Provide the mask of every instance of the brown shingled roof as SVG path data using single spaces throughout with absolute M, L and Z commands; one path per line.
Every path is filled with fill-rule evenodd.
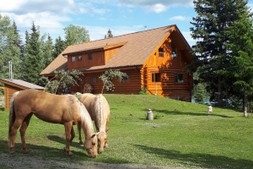
M 116 54 L 110 59 L 106 65 L 90 67 L 89 70 L 105 69 L 110 68 L 130 66 L 134 66 L 143 65 L 148 58 L 156 49 L 162 43 L 167 39 L 171 32 L 179 29 L 174 25 L 170 25 L 172 26 L 167 26 L 138 32 L 132 33 L 111 38 L 93 41 L 88 42 L 80 44 L 68 46 L 58 57 L 43 70 L 40 74 L 45 75 L 51 74 L 55 70 L 65 66 L 67 62 L 67 58 L 63 56 L 71 53 L 75 53 L 79 51 L 86 51 L 94 49 L 113 45 L 121 43 L 125 43 Z
M 20 88 L 21 89 L 33 89 L 44 90 L 44 87 L 34 84 L 18 79 L 0 79 L 0 81 L 1 83 L 13 86 L 16 86 Z

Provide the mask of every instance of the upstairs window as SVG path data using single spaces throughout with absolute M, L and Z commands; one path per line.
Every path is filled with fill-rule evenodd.
M 172 51 L 171 56 L 173 59 L 177 57 L 176 49 L 174 48 L 172 48 Z
M 183 74 L 177 74 L 175 75 L 176 83 L 183 83 L 184 81 Z
M 76 60 L 75 56 L 72 56 L 71 59 L 72 62 L 75 62 L 75 58 Z
M 159 57 L 164 57 L 164 50 L 161 46 L 159 49 Z
M 152 73 L 152 82 L 161 82 L 161 74 L 159 73 Z
M 88 60 L 92 60 L 93 58 L 92 53 L 89 53 L 88 56 Z
M 82 56 L 78 56 L 78 61 L 82 61 Z

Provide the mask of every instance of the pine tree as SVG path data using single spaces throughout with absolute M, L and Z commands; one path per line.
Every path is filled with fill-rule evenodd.
M 48 40 L 44 40 L 44 38 L 41 38 L 41 44 L 42 44 L 41 49 L 42 51 L 41 50 L 44 59 L 43 59 L 44 61 L 43 66 L 44 68 L 50 64 L 53 60 L 54 59 L 53 56 L 53 42 L 51 36 L 48 34 L 46 39 Z
M 53 58 L 55 58 L 66 48 L 66 44 L 65 44 L 64 40 L 62 40 L 60 36 L 59 37 L 55 39 L 55 44 L 53 48 Z
M 216 0 L 194 0 L 195 9 L 198 15 L 193 18 L 193 22 L 190 23 L 194 26 L 191 29 L 192 33 L 192 37 L 198 41 L 194 47 L 193 45 L 193 50 L 198 59 L 199 68 L 200 76 L 199 76 L 201 81 L 206 83 L 209 90 L 212 95 L 217 94 L 217 99 L 221 104 L 222 98 L 229 97 L 232 89 L 231 80 L 230 72 L 231 66 L 231 55 L 229 55 L 230 50 L 228 49 L 227 44 L 229 42 L 229 38 L 227 34 L 227 30 L 240 18 L 240 11 L 244 9 L 246 1 L 242 0 L 222 0 L 224 1 Z
M 253 95 L 253 55 L 252 50 L 253 52 L 253 37 L 252 14 L 246 5 L 246 2 L 242 1 L 240 5 L 244 7 L 239 11 L 240 16 L 238 20 L 227 30 L 227 34 L 229 39 L 228 46 L 230 50 L 231 60 L 232 65 L 230 71 L 230 76 L 233 76 L 235 80 L 233 84 L 234 89 L 234 93 L 238 96 L 243 100 L 243 106 L 244 116 L 247 116 L 249 100 Z
M 105 39 L 110 38 L 114 37 L 113 36 L 112 31 L 109 29 L 107 33 L 107 35 L 105 35 Z
M 41 85 L 41 78 L 39 75 L 40 72 L 44 69 L 44 65 L 43 63 L 45 62 L 42 54 L 41 49 L 40 34 L 38 28 L 36 28 L 34 23 L 33 22 L 31 30 L 32 31 L 30 34 L 26 33 L 26 42 L 24 58 L 23 67 L 24 74 L 23 72 L 23 79 L 29 82 Z

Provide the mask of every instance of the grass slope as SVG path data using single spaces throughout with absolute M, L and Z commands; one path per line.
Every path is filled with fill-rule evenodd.
M 62 125 L 47 123 L 32 117 L 27 133 L 27 141 L 30 151 L 29 155 L 41 157 L 45 159 L 51 159 L 75 162 L 84 160 L 89 161 L 111 163 L 132 163 L 165 166 L 183 166 L 189 168 L 205 168 L 250 169 L 253 165 L 253 138 L 252 131 L 253 117 L 244 118 L 241 113 L 226 109 L 214 108 L 211 115 L 207 115 L 207 106 L 198 104 L 193 104 L 154 96 L 144 95 L 121 95 L 107 94 L 106 96 L 111 108 L 111 116 L 109 126 L 109 148 L 95 159 L 91 159 L 85 156 L 85 152 L 77 143 L 78 141 L 77 136 L 71 146 L 74 156 L 70 157 L 66 156 L 62 151 L 65 143 L 64 129 Z M 8 112 L 0 112 L 0 153 L 8 153 L 8 140 L 7 135 L 8 129 Z M 152 109 L 154 113 L 155 120 L 149 122 L 145 118 L 148 107 Z M 17 134 L 16 154 L 21 154 L 20 138 Z

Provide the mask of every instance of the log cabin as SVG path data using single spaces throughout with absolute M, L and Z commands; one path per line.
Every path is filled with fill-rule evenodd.
M 44 90 L 44 87 L 34 84 L 18 79 L 0 79 L 0 83 L 4 84 L 4 101 L 5 99 L 4 107 L 5 109 L 9 109 L 10 107 L 10 102 L 11 98 L 15 92 L 22 90 L 29 89 Z
M 187 70 L 187 66 L 191 63 L 193 58 L 191 52 L 191 48 L 176 25 L 171 25 L 162 27 L 123 35 L 105 39 L 97 40 L 69 46 L 48 65 L 40 74 L 43 76 L 52 77 L 55 70 L 64 69 L 68 70 L 77 69 L 83 72 L 84 76 L 83 80 L 79 82 L 79 85 L 71 88 L 71 92 L 84 92 L 87 85 L 92 86 L 92 93 L 100 93 L 103 85 L 102 81 L 98 78 L 108 69 L 119 70 L 126 73 L 130 77 L 124 82 L 114 81 L 115 89 L 112 93 L 125 94 L 135 94 L 144 89 L 151 95 L 157 95 L 185 101 L 191 101 L 191 98 L 193 77 L 191 72 Z

